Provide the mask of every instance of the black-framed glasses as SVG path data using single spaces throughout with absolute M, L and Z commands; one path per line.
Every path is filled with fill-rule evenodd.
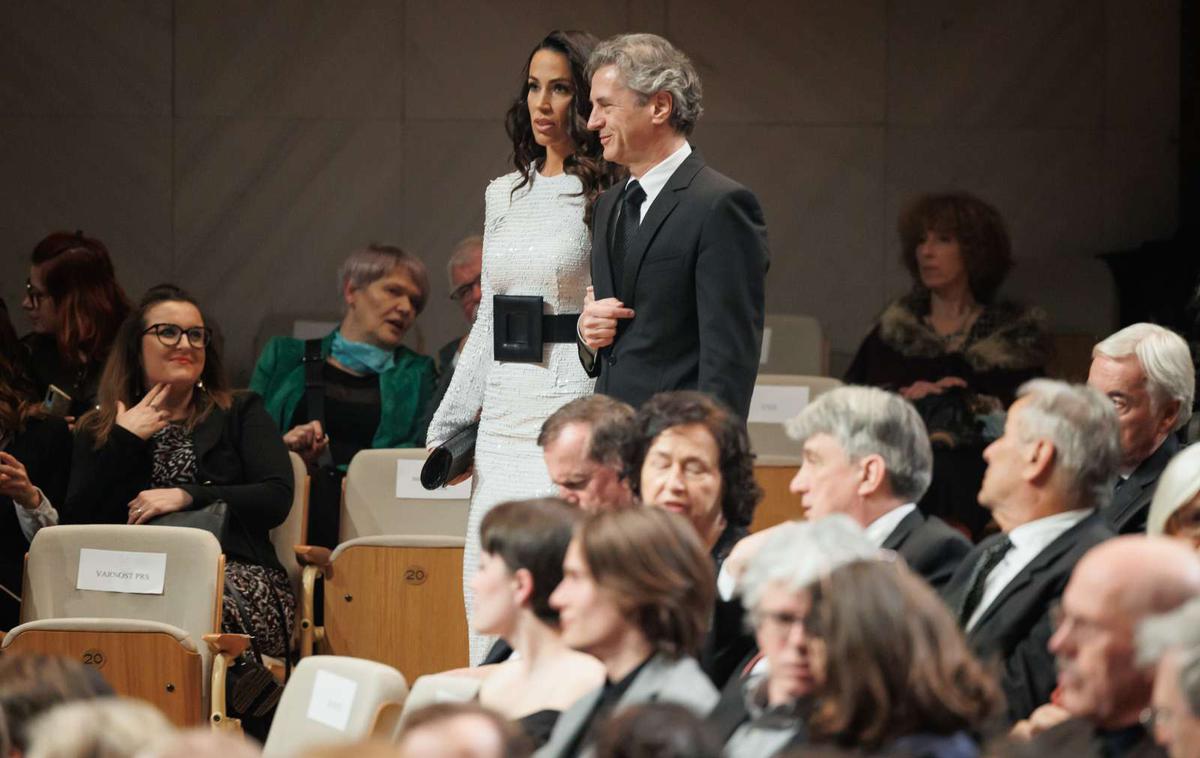
M 166 323 L 153 324 L 144 330 L 142 334 L 154 333 L 161 344 L 168 347 L 176 347 L 185 335 L 190 347 L 202 349 L 208 346 L 212 339 L 212 330 L 205 327 L 193 327 L 185 329 L 178 325 Z
M 29 300 L 33 308 L 38 308 L 42 298 L 47 296 L 45 292 L 38 289 L 33 285 L 30 279 L 26 279 L 25 284 L 25 288 L 26 296 Z
M 476 276 L 471 280 L 454 289 L 449 296 L 452 301 L 459 301 L 468 295 L 474 288 L 480 284 L 481 280 L 481 276 Z

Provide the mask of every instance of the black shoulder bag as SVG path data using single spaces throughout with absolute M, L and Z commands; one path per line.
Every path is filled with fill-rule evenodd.
M 332 549 L 338 545 L 343 474 L 334 463 L 331 451 L 327 444 L 315 466 L 309 466 L 310 482 L 308 529 L 308 544 Z M 322 339 L 312 339 L 305 342 L 305 353 L 303 361 L 305 370 L 305 397 L 309 421 L 319 421 L 324 432 L 328 433 L 325 415 L 325 389 L 323 375 L 324 359 L 321 354 Z

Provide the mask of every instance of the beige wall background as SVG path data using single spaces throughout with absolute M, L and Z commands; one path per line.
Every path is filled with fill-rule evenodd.
M 1009 221 L 1018 264 L 1005 289 L 1010 296 L 1046 307 L 1055 330 L 1105 333 L 1115 325 L 1114 287 L 1095 255 L 1172 234 L 1178 218 L 1179 0 L 647 0 L 604 2 L 509 0 L 13 0 L 0 6 L 0 247 L 0 292 L 12 307 L 19 303 L 31 248 L 48 230 L 81 228 L 110 245 L 124 287 L 135 297 L 151 284 L 171 279 L 195 291 L 224 328 L 235 380 L 246 382 L 258 344 L 299 317 L 336 317 L 339 307 L 333 272 L 346 252 L 368 241 L 397 242 L 426 260 L 436 289 L 412 339 L 431 351 L 466 327 L 446 293 L 444 262 L 455 240 L 482 228 L 485 183 L 508 170 L 502 119 L 530 47 L 552 27 L 585 28 L 603 37 L 626 30 L 663 33 L 693 57 L 704 79 L 706 112 L 692 140 L 712 165 L 755 189 L 765 206 L 773 258 L 768 280 L 768 310 L 818 316 L 835 349 L 835 366 L 843 365 L 884 305 L 909 285 L 898 259 L 894 220 L 903 201 L 921 191 L 961 187 L 992 201 Z

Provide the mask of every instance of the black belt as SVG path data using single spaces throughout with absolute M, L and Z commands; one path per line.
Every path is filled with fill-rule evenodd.
M 531 296 L 495 295 L 493 300 L 494 320 L 494 358 L 499 361 L 516 362 L 542 362 L 544 343 L 572 343 L 577 341 L 577 322 L 580 314 L 543 314 L 543 297 Z

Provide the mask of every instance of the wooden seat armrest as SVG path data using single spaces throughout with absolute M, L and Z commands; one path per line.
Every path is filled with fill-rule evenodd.
M 322 577 L 327 572 L 315 565 L 309 565 L 303 566 L 301 578 L 301 594 L 297 605 L 299 648 L 299 657 L 304 658 L 313 655 L 324 636 L 324 629 L 315 625 L 315 589 L 318 578 Z
M 318 546 L 298 545 L 293 548 L 300 564 L 307 566 L 310 565 L 319 567 L 324 569 L 329 567 L 332 551 L 328 548 Z
M 203 635 L 203 640 L 214 654 L 227 656 L 232 659 L 238 657 L 250 647 L 251 641 L 249 635 L 239 634 L 220 633 Z

